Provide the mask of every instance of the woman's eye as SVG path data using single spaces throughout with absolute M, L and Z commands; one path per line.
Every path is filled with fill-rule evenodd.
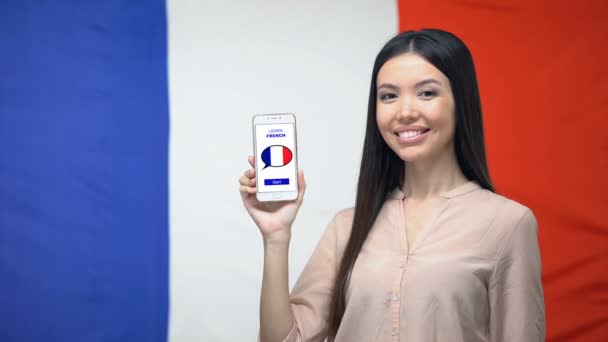
M 386 101 L 391 100 L 397 97 L 396 96 L 396 95 L 392 93 L 383 93 L 385 94 L 380 94 L 380 96 L 379 96 L 382 101 Z
M 427 91 L 422 91 L 419 95 L 423 97 L 424 98 L 430 98 L 436 95 L 436 92 L 431 90 L 425 90 Z

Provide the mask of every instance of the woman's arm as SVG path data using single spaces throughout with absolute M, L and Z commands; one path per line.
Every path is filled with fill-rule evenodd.
M 339 258 L 338 243 L 338 226 L 343 227 L 348 224 L 349 214 L 344 211 L 337 214 L 327 227 L 318 244 L 295 284 L 292 293 L 287 298 L 287 263 L 282 263 L 288 251 L 281 245 L 269 246 L 265 255 L 266 261 L 262 294 L 261 315 L 265 315 L 268 320 L 262 323 L 261 330 L 267 325 L 277 324 L 274 318 L 281 314 L 279 327 L 272 327 L 274 336 L 283 336 L 281 341 L 290 342 L 319 342 L 324 341 L 327 335 L 327 322 L 332 289 L 337 271 Z M 260 338 L 261 342 L 272 341 L 265 339 L 267 334 L 260 332 Z M 285 299 L 288 303 L 286 310 Z M 277 288 L 276 292 L 271 288 Z
M 240 188 L 239 190 L 245 207 L 260 231 L 264 245 L 264 262 L 260 309 L 260 338 L 265 342 L 281 341 L 287 336 L 294 325 L 294 319 L 289 300 L 288 285 L 288 249 L 291 237 L 291 228 L 303 200 L 306 187 L 303 171 L 298 171 L 298 197 L 295 201 L 261 202 L 256 199 L 256 175 L 253 156 L 249 156 L 248 161 L 252 168 L 245 171 L 239 179 Z
M 545 340 L 545 313 L 543 291 L 541 280 L 541 262 L 537 234 L 537 222 L 532 212 L 527 210 L 517 224 L 499 255 L 497 263 L 489 284 L 490 307 L 491 311 L 490 324 L 490 341 L 495 342 L 521 341 L 532 342 Z
M 288 336 L 294 325 L 294 319 L 289 299 L 288 280 L 288 260 L 289 240 L 285 241 L 268 241 L 264 240 L 264 260 L 263 277 L 260 304 L 260 339 L 264 342 L 279 342 Z

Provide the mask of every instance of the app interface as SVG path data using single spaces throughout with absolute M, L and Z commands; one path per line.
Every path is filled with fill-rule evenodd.
M 295 137 L 294 124 L 291 123 L 287 124 L 259 124 L 255 126 L 256 134 L 256 146 L 257 186 L 259 192 L 296 191 L 296 172 Z

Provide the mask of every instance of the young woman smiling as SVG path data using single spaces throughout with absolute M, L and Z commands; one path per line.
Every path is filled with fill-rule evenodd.
M 306 185 L 303 174 L 299 173 L 300 196 L 294 202 L 260 203 L 255 198 L 255 172 L 250 169 L 240 178 L 240 191 L 246 208 L 261 232 L 264 243 L 264 269 L 260 309 L 260 341 L 333 341 L 337 342 L 370 341 L 464 341 L 545 341 L 545 318 L 536 218 L 527 207 L 495 193 L 487 168 L 480 99 L 473 60 L 465 44 L 453 34 L 435 28 L 401 33 L 389 41 L 377 55 L 372 73 L 366 133 L 354 208 L 341 211 L 332 219 L 290 295 L 288 288 L 288 249 L 291 237 L 291 226 L 304 197 Z

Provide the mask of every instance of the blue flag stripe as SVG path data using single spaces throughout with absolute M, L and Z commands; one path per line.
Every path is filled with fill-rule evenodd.
M 127 2 L 114 0 L 78 1 L 59 0 L 50 2 L 30 1 L 5 1 L 0 6 L 0 117 L 0 341 L 166 341 L 168 318 L 168 147 L 169 123 L 167 84 L 166 17 L 164 1 Z

